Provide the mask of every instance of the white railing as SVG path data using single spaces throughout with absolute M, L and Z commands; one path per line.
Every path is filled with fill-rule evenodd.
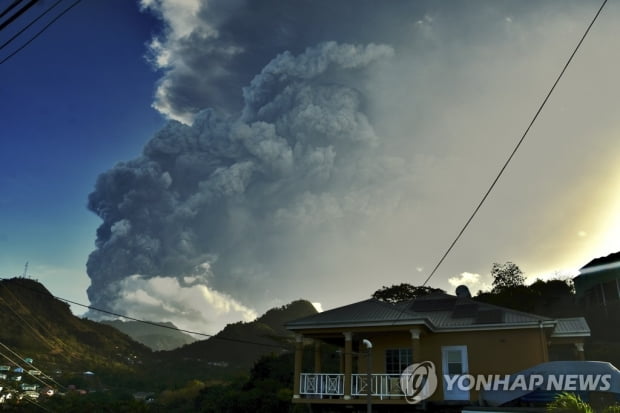
M 307 373 L 301 373 L 300 388 L 300 394 L 305 395 L 309 395 L 321 397 L 328 396 L 342 396 L 344 393 L 344 374 L 329 374 Z
M 371 395 L 377 397 L 383 398 L 405 396 L 400 385 L 400 374 L 371 374 Z M 352 385 L 351 394 L 353 396 L 366 396 L 368 392 L 368 378 L 367 374 L 352 374 L 351 387 Z

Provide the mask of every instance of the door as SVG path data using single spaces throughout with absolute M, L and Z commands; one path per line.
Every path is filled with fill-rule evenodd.
M 461 380 L 460 383 L 465 385 L 464 387 L 459 385 L 459 377 L 468 373 L 467 346 L 443 346 L 442 351 L 443 385 L 444 400 L 470 400 L 470 391 L 465 387 L 470 384 L 468 380 Z

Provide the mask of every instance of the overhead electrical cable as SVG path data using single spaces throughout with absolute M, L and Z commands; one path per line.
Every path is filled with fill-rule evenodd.
M 51 330 L 35 316 L 29 308 L 25 305 L 14 295 L 10 289 L 4 286 L 7 293 L 17 305 L 23 309 L 25 315 L 29 315 L 34 324 L 38 325 L 38 329 L 35 329 L 32 324 L 28 322 L 23 318 L 17 314 L 20 319 L 32 329 L 35 330 L 35 334 L 40 335 L 41 333 L 49 335 L 51 337 L 53 337 Z M 10 308 L 12 312 L 16 313 L 16 309 L 11 306 Z M 64 343 L 60 343 L 64 346 Z
M 77 0 L 69 6 L 60 13 L 33 36 L 13 52 L 6 57 L 0 61 L 0 65 L 3 64 L 13 57 L 25 48 L 30 44 L 51 26 L 69 11 L 74 7 L 79 4 L 82 0 Z
M 604 0 L 576 46 L 550 89 L 519 140 L 490 186 L 480 201 L 467 221 L 431 272 L 422 285 L 423 287 L 429 282 L 465 231 L 486 200 L 520 147 L 525 139 L 528 133 L 540 114 L 571 62 L 605 6 L 608 0 Z
M 62 301 L 95 311 L 133 321 L 158 327 L 177 331 L 194 335 L 201 336 L 218 340 L 233 342 L 244 344 L 248 344 L 266 347 L 271 347 L 286 350 L 290 350 L 290 347 L 282 345 L 267 343 L 263 343 L 255 341 L 232 338 L 183 329 L 137 318 L 106 310 L 77 302 L 61 297 L 52 295 L 53 298 Z M 26 289 L 42 294 L 42 292 L 19 284 L 14 284 L 22 288 Z M 291 337 L 281 336 L 270 336 L 270 338 L 277 338 L 285 340 L 289 340 Z M 0 277 L 0 281 L 8 281 L 9 279 Z
M 21 400 L 27 400 L 25 401 L 45 411 L 52 413 L 54 413 L 54 412 L 45 407 L 31 398 L 26 396 L 25 396 L 20 399 Z
M 27 11 L 39 1 L 40 0 L 31 0 L 21 8 L 14 14 L 12 15 L 6 20 L 2 23 L 0 23 L 0 31 L 1 31 L 7 27 L 13 22 Z
M 23 33 L 27 30 L 38 21 L 51 11 L 60 4 L 64 0 L 59 0 L 49 7 L 42 13 L 25 26 L 10 38 L 1 45 L 0 46 L 0 50 L 4 49 L 4 48 L 10 44 Z
M 24 311 L 29 314 L 34 322 L 38 324 L 40 329 L 52 339 L 50 340 L 46 337 L 27 320 L 19 314 L 15 308 L 7 302 L 5 298 L 0 297 L 1 301 L 6 303 L 11 312 L 12 312 L 31 330 L 34 335 L 38 339 L 52 350 L 59 350 L 57 349 L 65 350 L 58 353 L 67 361 L 71 361 L 72 355 L 71 351 L 66 351 L 68 346 L 60 338 L 55 336 L 44 324 L 39 321 L 35 315 L 31 313 L 30 309 L 21 302 L 11 291 L 7 286 L 2 285 L 6 291 L 19 306 L 21 306 Z
M 7 13 L 8 13 L 19 4 L 23 0 L 14 0 L 8 7 L 1 12 L 0 13 L 0 18 L 4 17 Z
M 39 368 L 26 360 L 26 358 L 21 356 L 5 344 L 1 342 L 0 341 L 0 346 L 4 347 L 6 349 L 21 360 L 23 360 L 26 364 L 34 369 L 38 370 L 41 374 L 41 375 L 55 384 L 59 387 L 65 389 L 67 388 L 63 385 L 59 383 L 54 379 L 48 375 Z
M 245 340 L 219 336 L 211 334 L 203 333 L 179 328 L 160 324 L 153 322 L 140 319 L 105 310 L 94 307 L 63 298 L 55 296 L 53 297 L 57 299 L 72 304 L 84 307 L 96 311 L 133 321 L 168 329 L 195 335 L 221 340 L 246 344 L 250 344 L 268 347 L 281 348 L 281 349 L 290 350 L 290 348 L 285 346 L 275 344 L 255 342 L 256 341 Z M 277 337 L 271 337 L 275 338 L 290 339 L 290 337 L 285 337 L 281 336 Z
M 4 298 L 0 297 L 0 302 L 4 303 L 15 316 L 17 316 L 25 326 L 26 326 L 32 331 L 33 335 L 46 345 L 52 350 L 54 350 L 57 348 L 50 342 L 21 315 L 7 302 Z
M 0 356 L 4 357 L 7 360 L 15 366 L 23 370 L 23 373 L 28 373 L 28 369 L 23 367 L 20 363 L 14 360 L 1 351 L 0 352 Z M 54 387 L 40 378 L 40 377 L 30 374 L 30 377 L 48 387 Z

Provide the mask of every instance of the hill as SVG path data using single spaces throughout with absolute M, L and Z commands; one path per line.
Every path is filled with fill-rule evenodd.
M 67 303 L 58 300 L 39 282 L 25 277 L 0 280 L 0 343 L 4 349 L 1 363 L 10 365 L 18 363 L 25 357 L 33 358 L 35 367 L 46 373 L 54 372 L 56 376 L 63 375 L 68 381 L 70 376 L 80 376 L 87 371 L 96 372 L 98 378 L 105 381 L 121 375 L 129 376 L 138 371 L 138 366 L 148 362 L 152 357 L 151 350 L 110 326 L 73 316 Z
M 249 371 L 253 364 L 262 356 L 270 354 L 278 355 L 286 352 L 292 348 L 291 342 L 294 335 L 283 327 L 287 321 L 318 313 L 310 302 L 303 300 L 297 300 L 287 305 L 269 310 L 259 318 L 251 322 L 240 322 L 228 325 L 213 337 L 192 343 L 171 351 L 158 353 L 163 363 L 173 363 L 163 369 L 168 372 L 166 379 L 173 379 L 172 372 L 182 372 L 196 378 L 217 378 L 232 374 Z
M 309 301 L 299 300 L 279 308 L 271 309 L 254 321 L 230 324 L 214 336 L 206 340 L 192 342 L 174 350 L 154 352 L 145 345 L 137 342 L 113 326 L 74 316 L 66 303 L 57 299 L 39 282 L 26 278 L 13 278 L 0 281 L 0 345 L 18 354 L 17 361 L 26 357 L 34 359 L 34 366 L 46 373 L 52 372 L 65 384 L 78 382 L 85 371 L 95 372 L 100 387 L 125 389 L 162 389 L 167 386 L 183 384 L 192 379 L 221 379 L 237 374 L 247 374 L 255 362 L 263 355 L 285 353 L 291 348 L 292 334 L 284 328 L 285 322 L 317 313 Z M 135 323 L 112 323 L 130 329 L 137 335 L 148 335 L 149 329 Z M 159 337 L 177 331 L 150 326 Z M 0 364 L 12 364 L 6 357 Z M 0 358 L 5 350 L 0 349 Z
M 166 328 L 161 328 L 155 325 L 147 324 L 135 321 L 109 320 L 101 321 L 102 324 L 110 325 L 123 333 L 129 336 L 134 340 L 145 345 L 155 351 L 171 350 L 196 341 L 191 335 L 178 331 L 176 326 L 172 323 L 168 322 L 160 323 L 156 323 Z

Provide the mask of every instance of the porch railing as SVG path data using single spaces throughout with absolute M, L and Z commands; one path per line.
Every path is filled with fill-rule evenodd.
M 400 383 L 400 374 L 371 374 L 371 395 L 382 399 L 386 398 L 399 397 L 404 396 Z M 366 396 L 368 391 L 368 378 L 367 374 L 352 374 L 351 386 L 352 384 L 351 395 L 354 396 Z
M 344 395 L 344 374 L 308 373 L 301 373 L 300 380 L 300 395 L 319 398 Z M 404 396 L 403 392 L 400 385 L 400 374 L 372 374 L 371 383 L 371 395 L 380 399 L 400 397 Z M 351 374 L 351 396 L 357 397 L 366 396 L 368 387 L 368 378 L 366 374 Z
M 307 373 L 301 373 L 300 388 L 300 394 L 305 395 L 318 397 L 333 396 L 340 396 L 344 395 L 344 374 L 329 374 Z

